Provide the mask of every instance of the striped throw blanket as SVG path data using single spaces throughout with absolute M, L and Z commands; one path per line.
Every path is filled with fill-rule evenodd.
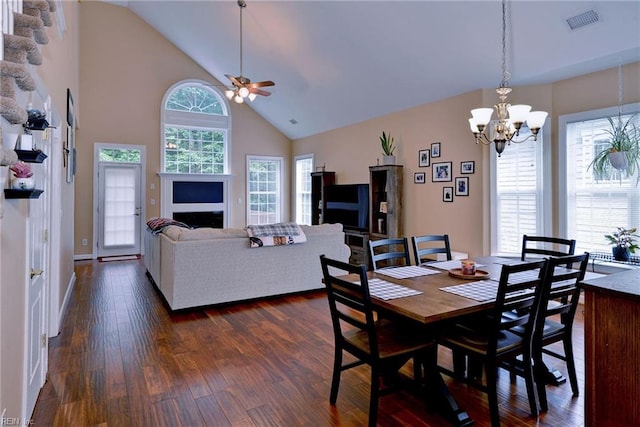
M 290 222 L 288 223 L 282 223 L 259 225 L 248 225 L 247 230 L 250 241 L 250 247 L 254 248 L 268 246 L 277 246 L 288 245 L 306 242 L 306 236 L 300 227 L 296 223 Z

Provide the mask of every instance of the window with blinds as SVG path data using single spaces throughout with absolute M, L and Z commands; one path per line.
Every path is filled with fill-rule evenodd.
M 269 224 L 281 222 L 282 179 L 281 175 L 283 158 L 279 157 L 253 156 L 247 156 L 247 224 L 252 225 Z
M 595 154 L 605 146 L 609 137 L 606 129 L 610 128 L 610 124 L 606 117 L 612 114 L 604 114 L 605 110 L 601 110 L 600 117 L 592 117 L 599 112 L 584 113 L 585 120 L 568 121 L 559 130 L 565 134 L 566 166 L 566 198 L 561 198 L 560 202 L 566 204 L 566 220 L 567 234 L 576 239 L 576 254 L 585 251 L 610 253 L 611 247 L 603 236 L 614 231 L 616 227 L 640 227 L 640 187 L 636 185 L 636 177 L 627 177 L 611 167 L 605 176 L 597 178 L 593 170 L 589 166 Z M 636 115 L 632 122 L 640 127 L 640 118 Z M 625 121 L 634 114 L 630 113 L 622 115 L 622 120 Z
M 311 174 L 313 171 L 313 155 L 304 155 L 302 156 L 298 156 L 294 159 L 295 165 L 295 216 L 297 224 L 302 224 L 311 225 Z
M 538 235 L 542 233 L 544 229 L 543 219 L 544 215 L 542 192 L 543 188 L 543 162 L 542 152 L 543 140 L 541 132 L 537 141 L 528 141 L 507 146 L 499 158 L 492 148 L 493 159 L 491 172 L 493 184 L 491 189 L 492 201 L 491 205 L 492 231 L 492 253 L 498 255 L 517 255 L 521 254 L 522 234 Z M 521 128 L 519 140 L 530 136 L 530 131 L 525 128 Z

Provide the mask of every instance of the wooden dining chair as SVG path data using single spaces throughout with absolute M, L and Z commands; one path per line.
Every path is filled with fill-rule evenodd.
M 436 334 L 436 343 L 451 349 L 455 353 L 464 354 L 473 360 L 481 362 L 485 372 L 484 380 L 467 375 L 461 376 L 459 372 L 439 366 L 441 371 L 454 378 L 487 393 L 492 426 L 500 426 L 497 387 L 497 379 L 498 369 L 506 362 L 521 356 L 523 360 L 532 360 L 533 333 L 540 302 L 545 295 L 544 280 L 546 260 L 541 260 L 513 265 L 503 265 L 497 288 L 497 293 L 494 307 L 484 318 L 474 317 L 474 322 L 461 322 Z M 536 417 L 539 413 L 539 405 L 533 365 L 527 363 L 519 373 L 525 380 L 531 415 Z M 510 330 L 517 327 L 522 327 L 525 334 L 516 334 Z M 509 317 L 505 317 L 503 313 L 509 313 Z
M 553 256 L 554 257 L 573 255 L 575 251 L 576 241 L 573 239 L 568 239 L 555 237 L 541 236 L 531 236 L 524 234 L 523 238 L 521 256 L 521 260 L 523 261 L 527 260 L 527 256 L 532 256 L 537 258 Z
M 581 289 L 578 285 L 584 278 L 588 266 L 589 252 L 579 255 L 549 258 L 548 262 L 545 279 L 549 284 L 549 290 L 547 300 L 543 301 L 538 317 L 533 339 L 533 353 L 534 365 L 538 367 L 537 378 L 538 393 L 541 409 L 546 412 L 548 406 L 546 396 L 546 383 L 547 377 L 550 373 L 543 361 L 543 353 L 564 361 L 566 365 L 573 395 L 578 396 L 579 392 L 572 340 L 572 328 L 580 297 Z M 564 355 L 548 348 L 549 345 L 557 342 L 563 342 Z
M 375 271 L 381 268 L 393 266 L 407 266 L 411 265 L 410 255 L 407 238 L 404 237 L 400 238 L 391 238 L 375 240 L 369 240 L 369 245 L 371 264 L 374 271 Z
M 381 378 L 389 378 L 396 374 L 409 360 L 414 359 L 414 381 L 422 382 L 422 372 L 427 360 L 435 360 L 436 347 L 432 338 L 420 330 L 414 330 L 405 323 L 396 323 L 388 319 L 376 320 L 371 298 L 365 265 L 354 265 L 331 259 L 321 254 L 320 258 L 333 326 L 335 345 L 334 363 L 330 399 L 332 406 L 336 403 L 340 382 L 341 372 L 363 364 L 369 365 L 371 370 L 369 413 L 369 426 L 376 426 L 379 396 L 393 390 L 391 387 L 380 388 Z M 343 351 L 350 354 L 357 359 L 352 362 L 343 364 Z
M 441 253 L 446 255 L 446 260 L 451 260 L 452 258 L 448 233 L 443 235 L 431 235 L 413 236 L 411 237 L 414 259 L 417 266 L 424 262 L 436 260 L 433 256 Z

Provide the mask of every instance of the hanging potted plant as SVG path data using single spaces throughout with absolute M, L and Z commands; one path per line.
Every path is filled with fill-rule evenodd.
M 395 159 L 394 152 L 396 147 L 394 145 L 394 138 L 390 134 L 386 134 L 383 130 L 382 136 L 380 136 L 381 146 L 383 153 L 383 165 L 395 165 Z
M 635 238 L 640 237 L 636 234 L 637 228 L 631 228 L 617 227 L 617 231 L 610 234 L 606 234 L 604 237 L 608 240 L 610 244 L 614 245 L 612 249 L 613 256 L 615 260 L 624 261 L 628 261 L 631 253 L 635 253 L 635 250 L 639 248 Z
M 588 168 L 592 168 L 597 179 L 606 179 L 611 176 L 612 168 L 619 171 L 621 177 L 631 178 L 640 170 L 640 130 L 633 122 L 637 115 L 632 115 L 624 122 L 620 113 L 615 120 L 610 117 L 607 118 L 610 124 L 610 128 L 606 130 L 610 137 L 607 145 L 595 155 Z M 636 178 L 636 186 L 640 180 L 640 174 Z

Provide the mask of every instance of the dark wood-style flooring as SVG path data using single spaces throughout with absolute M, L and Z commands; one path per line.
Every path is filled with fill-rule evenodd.
M 142 261 L 105 262 L 82 261 L 76 263 L 77 281 L 58 337 L 50 339 L 48 379 L 37 402 L 33 417 L 35 426 L 288 426 L 366 426 L 369 394 L 369 368 L 364 366 L 344 371 L 336 407 L 328 403 L 333 359 L 333 337 L 326 296 L 320 292 L 170 314 L 158 293 L 146 276 Z M 502 372 L 499 381 L 501 419 L 504 426 L 584 426 L 583 314 L 579 312 L 575 324 L 574 337 L 581 396 L 573 398 L 569 384 L 548 388 L 549 411 L 537 419 L 529 416 L 525 388 L 521 377 L 511 383 L 508 372 Z M 448 421 L 426 405 L 424 400 L 407 390 L 381 397 L 379 413 L 379 426 L 447 426 Z M 458 384 L 445 377 L 453 395 L 479 426 L 490 425 L 485 395 L 472 388 Z M 566 374 L 564 363 L 551 359 L 549 364 Z M 451 359 L 441 350 L 441 364 Z

